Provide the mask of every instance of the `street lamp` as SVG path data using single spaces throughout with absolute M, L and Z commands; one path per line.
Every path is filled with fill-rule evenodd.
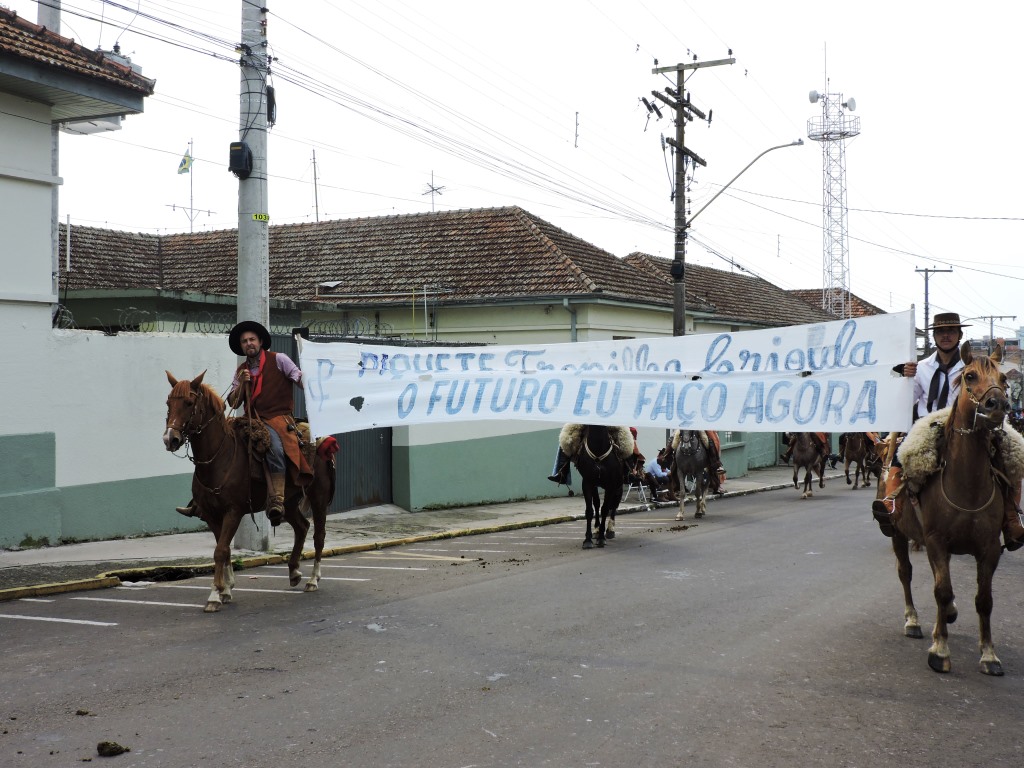
M 804 142 L 801 138 L 789 143 L 773 146 L 763 151 L 752 160 L 687 220 L 684 212 L 681 224 L 683 239 L 682 253 L 679 260 L 673 262 L 671 273 L 676 282 L 675 289 L 673 327 L 674 335 L 685 335 L 685 274 L 684 269 L 686 233 L 695 218 L 713 202 L 759 159 L 769 152 L 786 147 L 802 146 Z

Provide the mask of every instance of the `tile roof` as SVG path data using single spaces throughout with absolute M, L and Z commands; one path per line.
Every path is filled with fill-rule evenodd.
M 885 314 L 885 311 L 852 293 L 848 294 L 851 310 L 851 317 L 862 317 L 881 314 Z M 815 289 L 794 289 L 787 291 L 791 294 L 818 308 L 822 306 L 822 288 Z
M 59 119 L 70 119 L 98 109 L 110 114 L 136 111 L 117 98 L 117 94 L 128 92 L 139 98 L 153 94 L 156 81 L 144 77 L 130 65 L 122 63 L 99 51 L 94 51 L 18 16 L 15 12 L 0 6 L 0 90 L 37 99 L 43 95 L 52 106 Z M 66 75 L 78 83 L 72 86 L 53 80 L 54 74 Z M 100 93 L 89 92 L 82 84 L 87 84 L 93 88 L 102 85 L 110 89 Z
M 532 297 L 599 295 L 613 299 L 663 305 L 671 304 L 671 286 L 657 275 L 638 270 L 625 261 L 515 206 L 344 220 L 269 227 L 270 294 L 273 299 L 315 300 L 331 293 L 329 301 L 352 305 L 406 303 L 424 290 L 443 293 L 446 301 L 514 300 Z M 72 226 L 72 272 L 66 276 L 66 288 L 77 290 L 120 285 L 234 295 L 237 288 L 237 232 L 233 230 L 153 236 Z M 338 283 L 333 290 L 318 286 L 324 283 Z
M 688 312 L 709 311 L 714 320 L 735 323 L 752 323 L 769 327 L 812 323 L 835 320 L 834 316 L 792 295 L 785 290 L 759 277 L 720 270 L 701 265 L 687 263 L 685 273 L 687 308 Z M 659 275 L 671 285 L 671 259 L 656 257 L 641 253 L 632 253 L 625 260 L 640 270 Z M 709 310 L 698 309 L 702 305 L 708 306 Z

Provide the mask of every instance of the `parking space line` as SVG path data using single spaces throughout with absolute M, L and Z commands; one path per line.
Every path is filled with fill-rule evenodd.
M 72 597 L 71 600 L 98 602 L 117 603 L 160 606 L 194 608 L 200 608 L 204 607 L 203 605 L 175 603 L 169 602 L 135 600 L 114 598 L 76 597 Z
M 111 622 L 102 622 L 86 620 L 68 619 L 51 617 L 29 616 L 22 615 L 0 614 L 0 619 L 4 618 L 9 619 L 73 624 L 95 626 L 102 626 L 106 627 L 113 626 L 117 626 L 117 623 Z

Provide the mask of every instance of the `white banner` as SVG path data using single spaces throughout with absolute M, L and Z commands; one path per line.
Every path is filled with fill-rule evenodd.
M 308 417 L 316 436 L 379 427 L 475 420 L 516 419 L 562 424 L 568 422 L 635 426 L 752 431 L 907 431 L 911 422 L 913 381 L 893 374 L 892 366 L 915 359 L 913 311 L 830 322 L 741 332 L 564 344 L 462 347 L 399 347 L 370 344 L 298 342 Z

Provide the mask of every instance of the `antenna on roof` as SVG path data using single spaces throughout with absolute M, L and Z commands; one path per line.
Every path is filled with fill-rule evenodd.
M 435 186 L 434 181 L 434 174 L 432 170 L 431 175 L 431 182 L 427 185 L 427 189 L 422 195 L 431 194 L 431 210 L 434 211 L 435 196 L 439 196 L 442 195 L 442 190 L 446 188 L 443 186 Z

